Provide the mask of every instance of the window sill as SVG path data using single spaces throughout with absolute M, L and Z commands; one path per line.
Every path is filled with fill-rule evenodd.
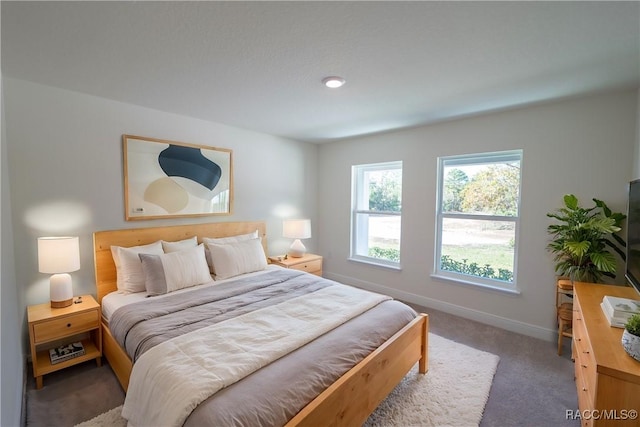
M 435 274 L 431 274 L 430 277 L 437 279 L 446 281 L 467 286 L 471 286 L 475 288 L 479 288 L 494 291 L 515 295 L 520 295 L 521 291 L 517 287 L 511 288 L 507 288 L 496 285 L 474 282 L 448 276 Z
M 349 261 L 370 265 L 383 268 L 397 271 L 401 271 L 402 269 L 400 265 L 399 264 L 395 265 L 392 265 L 384 263 L 377 262 L 373 260 L 358 258 L 349 257 L 348 260 Z

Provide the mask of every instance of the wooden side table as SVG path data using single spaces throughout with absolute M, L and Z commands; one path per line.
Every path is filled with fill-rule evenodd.
M 573 333 L 572 329 L 573 307 L 573 284 L 570 279 L 563 277 L 559 277 L 556 281 L 556 304 L 558 328 L 558 355 L 562 355 L 562 345 L 564 337 L 572 339 Z
M 51 373 L 85 361 L 95 359 L 98 366 L 101 366 L 102 348 L 102 332 L 100 322 L 100 306 L 91 295 L 84 295 L 80 297 L 75 297 L 72 305 L 62 308 L 52 308 L 49 303 L 27 306 L 27 314 L 33 369 L 37 390 L 43 387 L 43 375 Z M 52 365 L 49 354 L 49 349 L 80 340 L 84 348 L 85 354 Z
M 322 270 L 323 256 L 307 253 L 301 257 L 292 257 L 278 256 L 269 257 L 270 263 L 278 265 L 285 268 L 289 268 L 307 272 L 318 276 L 322 276 Z

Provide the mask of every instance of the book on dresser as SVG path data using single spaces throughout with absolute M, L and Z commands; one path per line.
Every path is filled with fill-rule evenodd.
M 634 314 L 640 313 L 640 301 L 612 296 L 604 296 L 600 305 L 607 320 L 611 326 L 623 328 L 628 319 Z
M 626 322 L 628 318 L 620 317 L 615 317 L 613 313 L 604 302 L 601 302 L 600 305 L 607 321 L 608 321 L 609 325 L 613 327 L 624 328 Z
M 612 296 L 604 296 L 603 301 L 613 312 L 616 317 L 620 317 L 620 315 L 629 315 L 640 313 L 640 300 L 629 299 Z
M 49 350 L 49 354 L 50 358 L 52 364 L 56 364 L 85 354 L 85 350 L 83 344 L 80 342 L 75 342 L 69 344 L 63 345 Z

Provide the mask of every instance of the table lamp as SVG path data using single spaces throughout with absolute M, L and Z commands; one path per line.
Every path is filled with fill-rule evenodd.
M 299 219 L 295 220 L 283 220 L 283 237 L 295 239 L 289 250 L 288 255 L 292 257 L 302 257 L 307 250 L 300 240 L 301 239 L 311 238 L 311 225 L 309 219 Z
M 73 294 L 72 281 L 71 276 L 67 273 L 79 270 L 80 266 L 79 251 L 79 241 L 78 237 L 42 237 L 38 239 L 38 260 L 39 272 L 52 274 L 50 281 L 50 293 L 51 307 L 56 308 L 66 307 L 72 304 L 73 300 Z

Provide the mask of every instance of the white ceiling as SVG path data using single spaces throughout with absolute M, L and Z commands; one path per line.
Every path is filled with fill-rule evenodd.
M 1 2 L 2 71 L 3 75 L 303 141 L 318 142 L 434 122 L 462 116 L 601 91 L 640 86 L 640 2 L 262 2 Z M 346 86 L 333 91 L 320 85 L 322 77 L 338 74 L 347 80 Z

